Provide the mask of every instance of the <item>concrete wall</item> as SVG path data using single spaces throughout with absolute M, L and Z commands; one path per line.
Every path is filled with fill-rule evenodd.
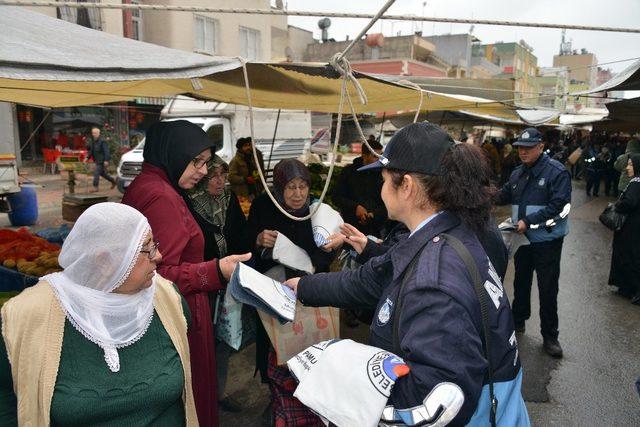
M 288 28 L 288 44 L 293 53 L 293 62 L 302 62 L 304 59 L 307 47 L 312 44 L 316 44 L 319 42 L 313 38 L 313 32 L 289 25 Z
M 565 66 L 569 68 L 569 79 L 578 82 L 587 83 L 591 89 L 595 87 L 597 74 L 597 67 L 593 66 L 597 64 L 597 59 L 595 55 L 591 53 L 586 54 L 576 55 L 555 55 L 553 61 L 553 66 L 556 67 Z
M 407 36 L 391 37 L 385 38 L 383 47 L 379 48 L 379 55 L 377 59 L 416 59 L 420 60 L 422 56 L 427 56 L 435 51 L 435 46 L 431 43 L 419 37 L 411 35 Z M 347 47 L 350 41 L 341 41 L 339 42 L 330 42 L 315 44 L 308 46 L 305 58 L 306 61 L 319 62 L 327 62 L 335 53 L 340 52 Z M 347 57 L 353 61 L 358 61 L 369 60 L 374 59 L 373 48 L 366 46 L 364 39 L 357 42 Z
M 425 37 L 423 38 L 435 45 L 437 55 L 453 66 L 469 67 L 471 62 L 471 56 L 472 36 L 469 34 L 456 34 L 452 35 L 446 35 Z

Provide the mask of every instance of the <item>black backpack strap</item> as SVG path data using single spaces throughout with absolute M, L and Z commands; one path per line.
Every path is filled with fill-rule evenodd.
M 398 356 L 404 358 L 404 353 L 401 348 L 399 336 L 399 322 L 404 300 L 403 293 L 406 285 L 409 279 L 413 274 L 422 251 L 426 245 L 426 243 L 415 255 L 406 269 L 400 286 L 393 313 L 392 337 L 393 343 L 393 352 Z
M 480 304 L 482 317 L 483 331 L 485 339 L 483 344 L 485 356 L 488 362 L 488 376 L 491 408 L 490 415 L 490 422 L 492 427 L 496 426 L 496 415 L 498 402 L 494 395 L 493 372 L 493 368 L 491 354 L 491 336 L 489 316 L 489 307 L 486 290 L 483 285 L 482 277 L 479 272 L 477 265 L 470 252 L 459 239 L 449 234 L 444 233 L 440 236 L 444 238 L 458 254 L 463 261 L 473 281 L 476 294 Z

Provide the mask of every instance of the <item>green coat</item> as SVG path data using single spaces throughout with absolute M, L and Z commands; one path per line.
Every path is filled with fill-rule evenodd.
M 254 177 L 256 182 L 254 184 L 250 184 L 246 181 L 249 176 L 253 176 L 253 171 L 257 170 L 253 158 L 248 162 L 243 154 L 238 150 L 229 164 L 229 170 L 228 179 L 232 190 L 238 197 L 254 197 L 262 192 L 262 186 L 259 179 Z M 262 153 L 258 150 L 258 156 L 261 164 L 261 168 L 265 174 L 264 167 L 264 163 Z

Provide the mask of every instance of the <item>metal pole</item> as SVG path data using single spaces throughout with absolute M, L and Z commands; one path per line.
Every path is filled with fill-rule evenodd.
M 278 128 L 281 111 L 281 109 L 278 109 L 277 117 L 275 126 L 274 133 L 270 150 L 269 158 L 267 164 L 266 171 L 268 172 L 270 168 L 271 159 L 273 154 L 274 144 L 275 146 L 275 140 Z
M 380 135 L 378 139 L 378 143 L 379 141 L 382 145 L 383 135 L 383 128 L 386 117 L 386 112 L 383 112 L 383 115 L 380 130 Z
M 345 49 L 340 55 L 337 60 L 338 63 L 344 58 L 355 45 L 380 18 L 395 2 L 395 0 L 388 0 L 387 2 L 370 21 L 360 32 Z

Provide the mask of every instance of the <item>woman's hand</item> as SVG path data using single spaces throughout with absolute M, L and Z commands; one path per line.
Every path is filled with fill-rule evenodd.
M 366 246 L 368 239 L 365 235 L 356 228 L 348 223 L 344 223 L 341 227 L 341 233 L 345 236 L 344 241 L 352 246 L 355 251 L 359 254 L 362 254 Z
M 277 238 L 278 232 L 273 230 L 264 230 L 257 236 L 256 243 L 258 247 L 269 248 L 273 248 L 275 244 Z
M 242 255 L 233 255 L 229 256 L 219 259 L 218 267 L 219 267 L 221 273 L 226 280 L 229 280 L 238 263 L 246 261 L 250 259 L 252 255 L 251 253 L 247 253 Z
M 297 289 L 300 278 L 298 277 L 294 278 L 292 278 L 284 282 L 284 285 L 290 288 L 293 292 L 297 294 Z
M 341 233 L 337 233 L 328 237 L 328 243 L 321 247 L 323 250 L 328 251 L 332 251 L 341 248 L 344 243 L 344 241 L 346 237 Z

